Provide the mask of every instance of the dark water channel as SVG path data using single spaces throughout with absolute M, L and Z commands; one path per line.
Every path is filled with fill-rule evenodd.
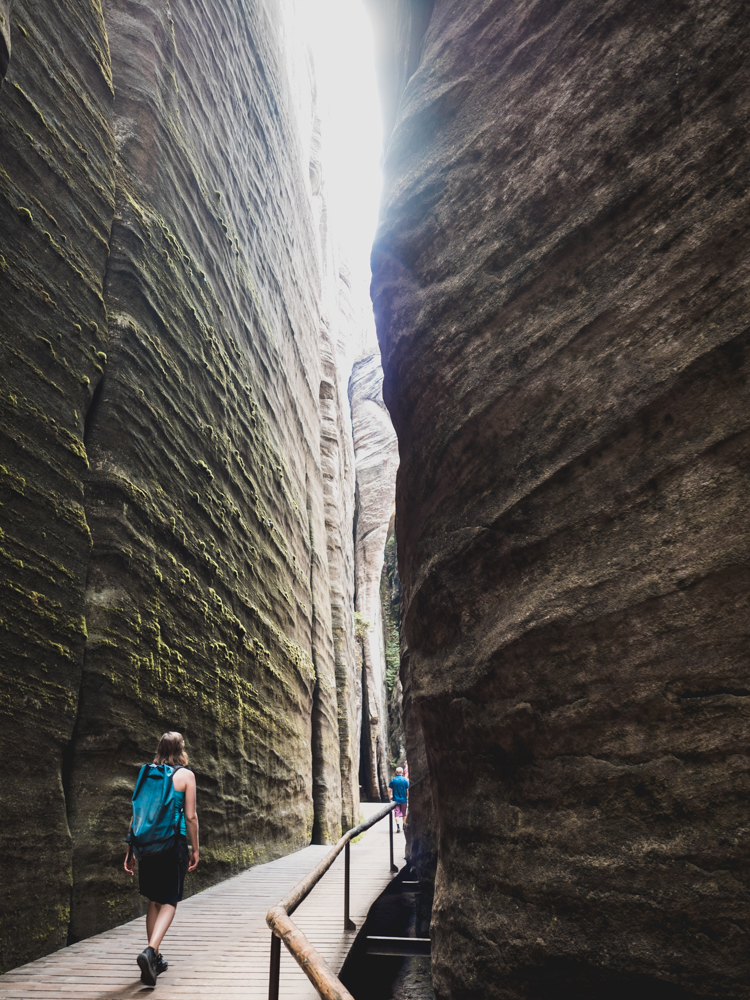
M 339 975 L 341 981 L 357 1000 L 434 1000 L 429 957 L 398 957 L 367 954 L 367 936 L 428 937 L 429 929 L 418 916 L 419 892 L 402 891 L 402 882 L 414 878 L 406 866 L 372 906 Z

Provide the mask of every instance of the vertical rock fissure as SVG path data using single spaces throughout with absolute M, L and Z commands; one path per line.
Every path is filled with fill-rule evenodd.
M 361 661 L 362 691 L 361 736 L 360 745 L 360 782 L 367 794 L 369 800 L 376 801 L 379 797 L 375 758 L 372 752 L 371 744 L 370 705 L 369 688 L 363 642 L 359 640 L 358 644 Z
M 75 943 L 81 938 L 75 933 L 76 909 L 76 861 L 77 843 L 75 815 L 76 797 L 74 788 L 76 753 L 80 733 L 81 707 L 86 685 L 86 664 L 88 640 L 88 618 L 87 607 L 93 556 L 93 547 L 90 487 L 92 442 L 101 416 L 106 374 L 109 361 L 104 352 L 97 352 L 97 359 L 101 373 L 92 391 L 83 421 L 83 445 L 86 455 L 86 471 L 84 475 L 82 500 L 83 514 L 89 537 L 88 557 L 83 594 L 82 612 L 86 637 L 83 646 L 78 688 L 75 698 L 75 716 L 70 738 L 63 751 L 61 771 L 61 776 L 67 822 L 71 843 L 71 868 L 69 918 L 66 939 L 67 946 Z M 116 206 L 121 193 L 115 175 L 113 195 L 113 208 L 109 223 L 107 238 L 107 255 L 101 282 L 102 304 L 104 316 L 104 346 L 111 357 L 110 328 L 106 299 L 110 269 Z M 106 21 L 104 27 L 106 39 Z
M 68 905 L 69 911 L 69 917 L 65 939 L 67 946 L 76 943 L 79 939 L 72 930 L 74 918 L 75 896 L 74 890 L 75 878 L 75 861 L 76 839 L 74 834 L 73 811 L 74 799 L 72 789 L 73 774 L 78 730 L 78 712 L 76 718 L 70 738 L 63 750 L 61 762 L 61 778 L 67 823 L 71 842 L 71 874 Z M 81 694 L 83 687 L 83 669 L 76 701 L 77 707 L 80 703 Z
M 395 434 L 382 398 L 382 372 L 379 353 L 373 351 L 355 362 L 349 384 L 357 477 L 355 510 L 356 554 L 356 605 L 358 616 L 359 639 L 363 661 L 363 753 L 366 757 L 365 777 L 368 796 L 375 800 L 387 798 L 388 774 L 387 748 L 388 744 L 388 705 L 386 643 L 381 602 L 381 581 L 386 540 L 393 511 L 398 452 Z
M 80 708 L 84 690 L 88 636 L 87 599 L 93 552 L 93 540 L 91 530 L 89 479 L 91 468 L 91 442 L 101 410 L 107 364 L 107 356 L 100 350 L 96 355 L 96 362 L 101 374 L 93 387 L 83 418 L 83 447 L 85 454 L 86 469 L 82 483 L 82 514 L 88 536 L 88 551 L 83 591 L 82 616 L 85 635 L 81 656 L 78 684 L 74 700 L 74 717 L 69 739 L 62 751 L 61 760 L 61 780 L 67 825 L 71 846 L 70 880 L 66 945 L 72 945 L 80 939 L 74 932 L 76 899 L 75 884 L 77 841 L 75 823 L 75 809 L 74 778 L 76 751 L 80 728 Z M 104 336 L 102 345 L 109 352 L 109 326 L 106 302 L 106 292 L 109 274 L 116 205 L 119 193 L 115 175 L 113 190 L 112 210 L 108 223 L 106 258 L 100 286 L 102 304 Z M 105 20 L 102 24 L 105 39 L 108 43 Z
M 84 419 L 84 429 L 83 438 L 84 448 L 88 448 L 90 440 L 92 429 L 100 404 L 104 386 L 104 374 L 102 374 L 94 389 L 91 400 Z M 84 509 L 86 505 L 85 496 L 84 496 Z
M 395 512 L 390 521 L 384 555 L 384 561 L 381 576 L 381 603 L 383 610 L 383 637 L 386 666 L 386 682 L 388 713 L 388 745 L 387 749 L 388 763 L 392 766 L 403 763 L 406 755 L 402 710 L 403 692 L 400 676 L 400 620 L 401 590 L 397 564 L 397 549 L 395 531 Z
M 77 842 L 75 824 L 75 798 L 73 786 L 77 741 L 79 736 L 80 708 L 85 686 L 86 652 L 86 639 L 82 652 L 78 688 L 75 694 L 74 720 L 69 740 L 63 749 L 61 760 L 61 779 L 68 830 L 71 842 L 71 871 L 69 909 L 69 918 L 65 944 L 70 945 L 80 940 L 73 930 L 75 918 L 76 895 L 74 891 L 75 883 L 76 855 Z M 87 469 L 90 470 L 89 450 L 92 436 L 100 409 L 104 385 L 103 372 L 94 389 L 84 417 L 83 445 L 86 452 Z M 92 562 L 93 544 L 90 532 L 91 522 L 86 479 L 84 477 L 82 502 L 83 510 L 83 517 L 89 532 L 89 549 L 84 588 L 83 614 L 84 626 L 86 628 L 86 597 L 89 587 L 89 575 Z M 106 288 L 106 272 L 102 285 Z
M 61 780 L 68 831 L 71 842 L 71 848 L 74 848 L 71 826 L 71 798 L 70 787 L 72 771 L 75 733 L 75 722 L 70 739 L 63 749 L 61 759 Z M 71 876 L 68 895 L 68 912 L 72 917 L 73 901 L 73 880 Z M 71 939 L 70 922 L 69 918 L 65 935 L 65 943 L 69 945 L 75 943 L 75 938 Z M 78 697 L 80 697 L 80 685 L 79 687 Z
M 308 531 L 310 558 L 309 565 L 309 579 L 311 610 L 310 629 L 310 653 L 315 673 L 311 719 L 312 772 L 313 822 L 311 840 L 313 844 L 325 844 L 324 818 L 324 759 L 322 742 L 323 738 L 321 722 L 322 704 L 321 680 L 316 657 L 316 615 L 314 566 L 315 558 L 315 541 L 312 514 L 312 501 L 309 490 L 309 476 L 306 481 L 307 493 L 306 507 L 308 522 Z

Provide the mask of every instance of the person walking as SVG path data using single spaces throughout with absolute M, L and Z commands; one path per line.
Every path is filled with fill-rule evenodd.
M 408 804 L 408 795 L 409 781 L 404 775 L 404 768 L 399 766 L 396 770 L 396 774 L 389 783 L 389 795 L 391 800 L 396 802 L 396 807 L 394 813 L 396 824 L 396 832 L 401 832 L 403 823 L 406 815 Z
M 167 970 L 168 964 L 160 953 L 161 943 L 175 916 L 177 904 L 182 900 L 186 873 L 194 871 L 199 863 L 198 821 L 196 807 L 196 782 L 194 773 L 187 768 L 188 760 L 183 737 L 179 732 L 167 732 L 162 735 L 152 765 L 143 765 L 134 794 L 134 816 L 128 836 L 129 844 L 123 868 L 129 876 L 134 876 L 134 858 L 138 855 L 139 892 L 150 900 L 146 916 L 147 946 L 136 958 L 144 985 L 155 986 L 157 976 Z M 132 836 L 136 811 L 136 799 L 145 778 L 154 778 L 162 782 L 159 791 L 174 810 L 174 830 L 171 838 L 173 842 L 168 848 L 157 853 L 139 853 L 139 839 Z M 173 791 L 167 787 L 170 777 Z M 188 849 L 188 834 L 190 841 L 190 853 Z

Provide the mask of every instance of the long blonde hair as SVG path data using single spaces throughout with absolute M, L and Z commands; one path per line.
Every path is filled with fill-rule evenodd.
M 185 749 L 184 737 L 178 732 L 173 731 L 164 733 L 159 742 L 154 760 L 154 764 L 167 764 L 173 766 L 181 765 L 185 767 L 188 763 L 188 756 Z

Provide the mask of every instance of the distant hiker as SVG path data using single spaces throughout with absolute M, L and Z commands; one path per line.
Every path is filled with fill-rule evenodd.
M 196 810 L 196 783 L 194 773 L 187 769 L 188 758 L 183 737 L 178 732 L 167 732 L 161 737 L 153 763 L 142 766 L 133 795 L 133 815 L 127 838 L 129 845 L 124 864 L 125 871 L 132 876 L 134 872 L 134 857 L 139 861 L 139 892 L 150 900 L 146 918 L 148 945 L 137 958 L 143 984 L 156 986 L 156 976 L 166 971 L 168 964 L 159 952 L 160 945 L 175 916 L 177 903 L 182 900 L 185 875 L 197 867 L 199 859 L 198 821 Z M 190 857 L 188 851 L 188 830 L 191 844 Z
M 407 809 L 409 781 L 404 775 L 404 771 L 403 767 L 397 767 L 396 774 L 389 783 L 389 793 L 391 800 L 396 802 L 396 807 L 394 811 L 394 815 L 396 820 L 396 831 L 401 832 Z

